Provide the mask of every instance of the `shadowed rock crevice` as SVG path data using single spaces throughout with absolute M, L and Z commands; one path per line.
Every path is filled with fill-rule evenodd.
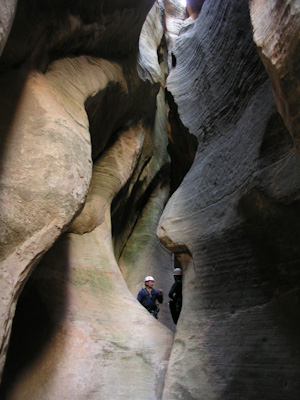
M 131 76 L 127 76 L 126 81 L 128 86 L 127 93 L 119 83 L 109 83 L 104 90 L 87 99 L 85 103 L 85 107 L 89 120 L 89 127 L 91 135 L 92 149 L 92 155 L 94 161 L 109 143 L 111 135 L 118 135 L 119 131 L 123 131 L 136 124 L 143 119 L 144 125 L 153 126 L 156 104 L 156 98 L 160 85 L 152 85 L 148 82 L 143 82 L 131 73 Z M 135 80 L 134 85 L 132 80 Z
M 275 201 L 267 197 L 257 189 L 253 189 L 243 196 L 240 201 L 239 209 L 245 219 L 245 230 L 253 247 L 254 251 L 260 270 L 262 288 L 269 286 L 270 294 L 270 299 L 281 293 L 287 292 L 300 286 L 300 251 L 298 243 L 298 239 L 300 234 L 300 201 L 295 201 L 290 204 L 286 204 Z
M 68 271 L 67 263 L 62 263 L 57 271 L 56 276 L 49 272 L 47 279 L 43 278 L 43 259 L 40 264 L 36 266 L 35 270 L 26 283 L 20 296 L 19 296 L 13 323 L 8 352 L 1 385 L 0 394 L 1 399 L 11 398 L 11 391 L 18 380 L 47 350 L 56 331 L 63 320 L 67 309 L 67 297 L 65 283 L 67 279 Z M 59 355 L 57 355 L 56 362 L 59 363 Z M 49 292 L 53 295 L 48 296 Z
M 287 129 L 278 111 L 270 116 L 269 121 L 267 125 L 261 145 L 260 152 L 260 161 L 259 161 L 261 168 L 268 166 L 276 162 L 286 156 L 293 151 L 294 147 L 293 141 L 290 134 Z
M 166 88 L 166 100 L 169 108 L 168 113 L 168 136 L 169 140 L 168 149 L 171 159 L 171 167 L 170 180 L 171 178 L 170 188 L 171 194 L 177 189 L 193 163 L 196 153 L 198 145 L 197 137 L 189 133 L 189 131 L 183 124 L 178 113 L 178 108 L 171 93 Z
M 187 0 L 186 3 L 188 16 L 192 18 L 192 19 L 196 19 L 201 11 L 203 5 L 205 1 L 206 0 Z
M 169 166 L 165 166 L 153 179 L 146 189 L 142 190 L 143 186 L 143 182 L 137 182 L 130 191 L 130 195 L 128 195 L 130 187 L 133 183 L 130 179 L 126 185 L 117 195 L 113 200 L 111 209 L 112 217 L 112 235 L 115 248 L 115 254 L 117 259 L 122 256 L 122 251 L 132 233 L 133 232 L 138 221 L 150 198 L 152 197 L 159 187 L 165 187 L 169 189 Z
M 135 53 L 138 48 L 139 34 L 147 14 L 155 1 L 141 2 L 137 7 L 137 2 L 133 0 L 122 1 L 118 0 L 107 0 L 90 3 L 84 3 L 80 0 L 63 2 L 46 0 L 41 3 L 37 0 L 18 0 L 18 6 L 11 31 L 1 58 L 1 68 L 15 68 L 23 64 L 30 65 L 39 70 L 45 71 L 48 65 L 55 60 L 65 57 L 76 57 L 82 54 L 108 58 L 121 58 L 131 53 Z

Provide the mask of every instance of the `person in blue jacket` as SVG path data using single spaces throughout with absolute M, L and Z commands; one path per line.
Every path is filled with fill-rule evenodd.
M 163 293 L 161 289 L 157 290 L 153 288 L 154 283 L 154 279 L 152 276 L 148 276 L 146 277 L 145 278 L 145 288 L 141 289 L 138 294 L 137 299 L 149 312 L 152 315 L 157 319 L 158 317 L 159 308 L 157 302 L 162 303 L 163 301 Z

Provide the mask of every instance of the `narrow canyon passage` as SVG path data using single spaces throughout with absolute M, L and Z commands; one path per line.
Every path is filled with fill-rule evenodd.
M 173 282 L 174 261 L 171 253 L 162 246 L 156 236 L 156 232 L 160 216 L 170 195 L 169 174 L 173 174 L 173 192 L 192 163 L 196 148 L 192 138 L 181 125 L 173 102 L 170 103 L 169 122 L 173 127 L 169 133 L 172 137 L 173 156 L 171 166 L 167 154 L 167 122 L 164 110 L 164 96 L 162 90 L 158 96 L 157 111 L 153 126 L 152 145 L 162 150 L 151 157 L 147 154 L 151 148 L 147 138 L 147 131 L 139 124 L 126 131 L 122 130 L 108 144 L 94 164 L 89 193 L 83 210 L 68 229 L 71 233 L 65 233 L 43 258 L 26 284 L 18 304 L 2 387 L 2 398 L 16 398 L 24 396 L 37 398 L 48 390 L 47 383 L 43 384 L 43 370 L 62 369 L 58 365 L 70 364 L 71 370 L 65 365 L 61 372 L 61 378 L 65 382 L 58 385 L 68 387 L 73 385 L 72 381 L 66 382 L 66 378 L 79 363 L 82 370 L 94 368 L 99 378 L 102 374 L 121 377 L 118 367 L 120 356 L 133 362 L 132 368 L 146 369 L 144 364 L 139 365 L 131 353 L 143 352 L 143 358 L 147 359 L 147 348 L 154 347 L 160 356 L 155 367 L 161 371 L 156 394 L 161 397 L 165 372 L 175 329 L 168 306 L 168 292 Z M 143 277 L 150 273 L 155 276 L 157 287 L 161 287 L 166 295 L 159 314 L 159 322 L 154 321 L 136 302 L 136 294 L 143 284 Z M 127 375 L 131 369 L 127 361 L 122 387 L 125 391 L 126 384 L 133 385 Z M 46 386 L 35 393 L 30 376 L 36 378 L 39 372 L 40 387 Z M 78 353 L 84 341 L 85 358 L 90 361 L 87 367 Z M 187 154 L 183 160 L 176 156 L 176 146 Z M 112 104 L 116 95 L 112 91 L 105 101 Z M 128 335 L 133 335 L 135 346 L 126 344 Z M 95 357 L 100 359 L 101 368 L 93 363 Z M 106 384 L 107 396 L 111 391 L 110 384 Z M 20 380 L 18 389 L 14 392 L 14 384 Z M 150 386 L 158 378 L 151 377 Z M 161 138 L 162 125 L 166 136 Z M 89 336 L 93 330 L 93 344 Z M 103 351 L 105 351 L 105 365 L 103 365 Z M 88 379 L 92 381 L 97 379 L 92 375 Z M 139 380 L 134 372 L 134 382 Z M 154 363 L 150 358 L 146 363 Z M 166 158 L 167 164 L 161 167 Z M 170 330 L 162 328 L 165 324 Z M 148 331 L 145 337 L 144 328 Z
M 300 299 L 299 238 L 300 159 L 298 147 L 299 123 L 299 52 L 300 12 L 295 1 L 188 0 L 185 5 L 179 0 L 96 0 L 92 2 L 47 0 L 5 0 L 0 7 L 0 116 L 1 145 L 0 156 L 0 333 L 0 397 L 4 400 L 98 400 L 105 398 L 116 400 L 257 400 L 298 400 L 300 390 L 299 303 Z M 157 321 L 136 299 L 147 275 L 155 276 L 155 288 L 163 289 L 164 299 Z M 183 306 L 177 326 L 173 323 L 168 306 L 168 293 L 173 281 L 174 266 L 183 270 Z

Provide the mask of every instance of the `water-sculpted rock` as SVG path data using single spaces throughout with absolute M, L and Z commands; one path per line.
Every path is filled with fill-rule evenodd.
M 194 163 L 178 189 L 172 196 L 163 213 L 158 233 L 163 243 L 171 250 L 180 254 L 184 272 L 184 300 L 167 374 L 163 399 L 219 399 L 296 398 L 299 391 L 299 324 L 295 322 L 299 300 L 299 248 L 294 240 L 299 234 L 299 199 L 300 183 L 299 175 L 300 159 L 274 103 L 271 85 L 253 43 L 249 11 L 244 1 L 205 1 L 198 17 L 180 36 L 173 51 L 177 61 L 167 80 L 167 87 L 174 97 L 183 123 L 198 139 L 198 147 Z
M 147 42 L 154 46 L 150 56 L 141 50 L 138 73 L 136 65 L 140 28 L 152 4 L 98 3 L 83 14 L 74 5 L 60 14 L 59 5 L 47 3 L 42 11 L 35 3 L 29 14 L 24 9 L 24 3 L 20 1 L 14 26 L 2 57 L 2 126 L 3 142 L 1 164 L 2 211 L 1 318 L 1 360 L 3 369 L 14 310 L 20 293 L 39 260 L 66 229 L 76 231 L 63 236 L 42 260 L 24 290 L 17 317 L 1 393 L 8 398 L 46 399 L 74 397 L 80 399 L 106 397 L 139 399 L 145 391 L 149 398 L 160 398 L 173 334 L 146 311 L 128 290 L 120 272 L 113 249 L 111 227 L 111 207 L 118 222 L 124 204 L 132 202 L 134 212 L 122 219 L 128 226 L 119 226 L 120 233 L 114 236 L 118 258 L 134 226 L 143 205 L 156 176 L 167 176 L 169 162 L 166 150 L 167 138 L 165 104 L 161 93 L 158 104 L 156 98 L 165 73 L 157 58 L 157 49 L 162 38 L 163 28 L 158 22 L 156 34 Z M 15 364 L 14 354 L 28 325 L 29 316 L 22 307 L 33 297 L 37 296 L 29 308 L 45 321 L 40 325 L 33 317 L 31 334 L 36 329 L 36 344 L 29 334 L 21 352 L 17 351 L 19 362 Z M 96 163 L 91 187 L 92 158 L 96 159 L 108 144 L 111 150 L 105 153 L 101 174 Z M 161 199 L 152 211 L 160 213 L 168 195 L 163 186 Z M 165 250 L 166 259 L 164 272 L 171 276 L 171 254 Z M 90 192 L 83 213 L 70 229 L 70 223 L 83 207 L 90 185 Z M 123 58 L 118 63 L 92 56 L 101 54 Z M 122 188 L 127 200 L 111 202 Z M 156 5 L 149 17 L 152 21 L 160 15 Z M 71 55 L 91 52 L 91 56 L 64 57 L 66 52 Z M 21 33 L 24 26 L 33 32 L 31 38 Z M 114 384 L 115 376 L 122 380 L 120 387 Z M 95 198 L 98 209 L 89 210 Z M 167 287 L 164 277 L 162 273 L 158 280 Z M 94 184 L 99 176 L 101 190 Z M 22 67 L 11 70 L 16 64 Z
M 291 0 L 276 0 L 265 2 L 257 0 L 250 0 L 250 9 L 253 28 L 254 39 L 258 47 L 259 53 L 270 77 L 273 87 L 277 107 L 284 120 L 286 125 L 294 139 L 295 147 L 299 152 L 300 118 L 300 76 L 299 72 L 300 52 L 300 13 L 299 2 Z
M 159 0 L 145 19 L 154 1 L 106 0 L 87 3 L 79 0 L 67 3 L 45 0 L 42 8 L 39 1 L 19 0 L 14 26 L 7 40 L 15 2 L 6 1 L 1 5 L 10 11 L 0 21 L 4 34 L 0 36 L 0 47 L 6 43 L 1 59 L 1 299 L 1 371 L 4 365 L 15 306 L 19 299 L 0 395 L 7 400 L 100 399 L 172 400 L 181 399 L 296 399 L 299 393 L 299 223 L 299 156 L 297 152 L 298 118 L 297 78 L 299 15 L 296 2 L 251 0 L 249 4 L 238 0 L 188 1 L 188 19 L 176 0 L 175 6 L 166 0 L 166 40 L 170 51 L 166 62 L 163 33 L 163 2 Z M 176 253 L 176 261 L 184 271 L 184 301 L 171 354 L 173 332 L 152 317 L 135 299 L 146 274 L 156 275 L 156 287 L 163 287 L 166 296 L 172 281 L 172 256 L 166 248 Z M 167 307 L 166 297 L 158 319 L 174 330 Z M 167 87 L 169 124 L 167 128 L 164 85 L 168 66 L 172 68 Z M 161 219 L 158 234 L 165 248 L 158 241 L 155 231 L 171 190 L 173 194 Z M 171 159 L 167 155 L 167 129 Z
M 15 14 L 16 8 L 17 0 L 4 0 L 1 2 L 0 9 L 0 55 L 1 55 L 9 34 Z
M 2 76 L 1 116 L 3 145 L 1 149 L 1 290 L 2 297 L 1 312 L 1 333 L 5 333 L 2 350 L 5 355 L 10 326 L 17 298 L 28 275 L 43 253 L 50 247 L 83 205 L 88 188 L 91 172 L 91 161 L 88 122 L 83 103 L 78 104 L 76 117 L 72 117 L 45 76 L 37 72 L 33 72 L 26 76 L 21 98 L 17 100 L 16 87 L 11 90 L 12 82 L 17 86 L 21 73 L 7 73 Z M 18 100 L 18 107 L 15 117 L 12 109 Z M 77 100 L 75 96 L 72 103 L 75 104 Z
M 64 235 L 42 260 L 31 279 L 31 284 L 37 293 L 37 300 L 45 305 L 48 315 L 48 323 L 51 328 L 44 340 L 43 349 L 21 374 L 16 385 L 11 391 L 8 398 L 17 399 L 51 399 L 55 398 L 96 399 L 105 397 L 119 399 L 161 398 L 165 372 L 173 337 L 171 331 L 152 317 L 136 300 L 129 291 L 123 279 L 114 255 L 111 233 L 111 201 L 119 190 L 127 183 L 142 152 L 146 133 L 140 125 L 121 134 L 115 143 L 94 165 L 92 181 L 86 205 L 71 229 L 76 232 L 82 225 L 88 233 L 82 235 L 71 233 Z

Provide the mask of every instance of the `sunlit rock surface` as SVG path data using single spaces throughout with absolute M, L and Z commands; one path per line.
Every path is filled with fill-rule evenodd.
M 161 185 L 163 194 L 152 212 L 161 213 L 168 196 L 169 158 L 167 152 L 167 126 L 163 92 L 157 97 L 165 78 L 165 68 L 158 55 L 163 29 L 158 6 L 151 11 L 146 27 L 146 38 L 154 50 L 147 55 L 140 31 L 153 2 L 97 2 L 89 8 L 79 2 L 64 10 L 58 3 L 44 2 L 42 9 L 34 1 L 30 10 L 20 0 L 13 28 L 1 60 L 2 86 L 1 128 L 3 141 L 1 156 L 2 235 L 1 294 L 1 373 L 5 362 L 12 321 L 17 301 L 26 281 L 30 277 L 20 300 L 0 395 L 6 398 L 48 399 L 73 397 L 83 399 L 104 397 L 140 399 L 145 389 L 149 398 L 161 398 L 167 361 L 173 338 L 173 332 L 154 319 L 136 300 L 136 293 L 130 293 L 123 279 L 117 262 L 151 192 Z M 157 283 L 167 289 L 172 278 L 172 256 L 164 248 L 165 262 L 161 273 L 149 264 L 147 274 L 157 272 Z M 30 319 L 37 338 L 36 342 L 29 333 L 20 350 L 19 344 Z M 156 34 L 147 38 L 147 28 L 157 18 Z M 124 374 L 122 387 L 111 388 L 122 369 Z M 156 247 L 161 246 L 155 236 L 156 225 L 151 232 Z M 162 322 L 170 319 L 165 306 Z M 72 223 L 88 199 L 78 220 Z M 133 210 L 123 216 L 130 203 Z M 114 232 L 111 227 L 111 210 L 113 214 Z M 34 297 L 30 312 L 26 307 Z M 145 334 L 143 328 L 147 324 L 150 330 Z M 126 355 L 127 349 L 131 349 L 132 355 Z M 98 209 L 93 210 L 94 198 Z M 58 240 L 66 230 L 74 233 L 65 234 Z M 93 179 L 90 185 L 93 161 Z M 98 162 L 103 166 L 99 173 Z M 100 173 L 101 183 L 96 182 Z
M 36 327 L 35 337 L 40 332 L 43 349 L 20 374 L 17 384 L 9 391 L 8 398 L 17 399 L 51 399 L 55 398 L 96 399 L 105 397 L 119 399 L 161 398 L 166 368 L 173 339 L 172 332 L 148 313 L 136 300 L 127 288 L 114 255 L 111 234 L 111 201 L 132 175 L 132 170 L 143 150 L 145 135 L 141 125 L 122 134 L 94 165 L 92 182 L 85 207 L 70 229 L 76 232 L 80 226 L 85 226 L 85 235 L 74 233 L 65 234 L 46 255 L 38 266 L 31 279 L 26 301 L 34 296 L 47 313 L 47 331 L 39 323 Z M 24 316 L 20 316 L 19 328 L 26 323 Z M 14 346 L 22 352 L 17 342 Z M 163 282 L 163 273 L 159 278 Z
M 7 344 L 8 334 L 16 300 L 24 281 L 39 258 L 55 241 L 83 204 L 88 189 L 91 172 L 91 151 L 88 127 L 88 122 L 83 103 L 79 104 L 75 119 L 69 114 L 61 99 L 45 76 L 37 72 L 28 73 L 22 91 L 22 96 L 18 99 L 18 82 L 23 80 L 22 73 L 9 73 L 2 74 L 1 119 L 2 134 L 1 161 L 1 263 L 1 292 L 2 296 L 1 313 L 1 333 L 4 332 L 4 351 Z M 73 104 L 78 99 L 74 95 Z M 16 102 L 18 107 L 14 114 Z
M 198 138 L 198 147 L 194 163 L 180 186 L 168 202 L 161 219 L 158 233 L 161 240 L 170 250 L 181 254 L 181 262 L 184 272 L 184 293 L 183 308 L 178 325 L 167 374 L 163 399 L 268 399 L 297 398 L 299 391 L 300 346 L 299 341 L 299 247 L 297 241 L 300 231 L 299 219 L 300 159 L 293 145 L 293 140 L 275 106 L 271 84 L 253 42 L 249 11 L 244 2 L 234 1 L 205 1 L 197 19 L 180 36 L 173 51 L 177 61 L 167 80 L 167 88 L 173 95 L 183 124 Z

